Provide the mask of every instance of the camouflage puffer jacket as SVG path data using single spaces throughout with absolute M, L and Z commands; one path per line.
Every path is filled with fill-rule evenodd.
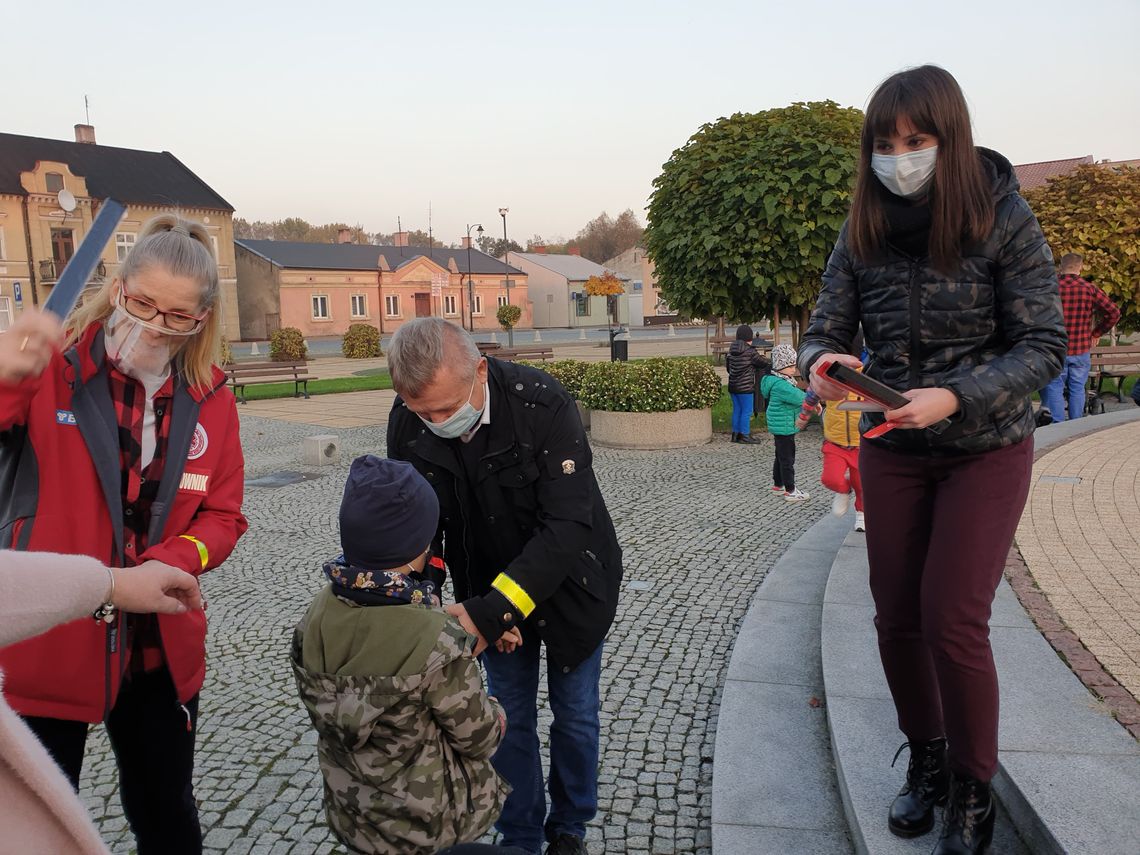
M 888 241 L 883 257 L 866 264 L 848 253 L 845 224 L 824 272 L 822 290 L 799 349 L 798 367 L 804 377 L 818 358 L 826 352 L 848 353 L 860 321 L 871 356 L 865 373 L 899 390 L 929 387 L 948 388 L 958 396 L 961 406 L 941 435 L 928 430 L 894 430 L 870 442 L 905 453 L 941 456 L 978 453 L 1021 442 L 1035 429 L 1029 395 L 1059 374 L 1066 354 L 1067 341 L 1052 253 L 1029 206 L 1018 192 L 1019 186 L 1009 161 L 992 150 L 978 149 L 991 180 L 996 211 L 994 229 L 982 244 L 967 247 L 959 269 L 952 277 L 935 270 L 928 258 L 910 256 Z M 862 431 L 884 420 L 881 412 L 863 414 Z
M 424 855 L 458 843 L 475 841 L 498 818 L 509 789 L 489 762 L 501 739 L 500 704 L 486 695 L 471 649 L 472 637 L 441 610 L 418 605 L 363 607 L 336 598 L 326 586 L 294 632 L 291 656 L 300 696 L 318 733 L 318 754 L 325 785 L 325 805 L 329 826 L 350 852 Z M 386 671 L 399 676 L 380 676 Z

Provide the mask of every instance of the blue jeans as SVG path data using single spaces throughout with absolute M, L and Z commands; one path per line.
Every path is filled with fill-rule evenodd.
M 1085 386 L 1091 369 L 1091 357 L 1088 353 L 1074 356 L 1067 356 L 1061 374 L 1047 385 L 1040 393 L 1041 403 L 1050 410 L 1055 422 L 1061 422 L 1066 420 L 1065 402 L 1063 396 L 1064 390 L 1068 389 L 1068 402 L 1067 419 L 1075 419 L 1083 416 L 1086 403 Z
M 750 424 L 753 408 L 753 393 L 730 393 L 733 408 L 732 419 L 732 432 L 746 435 L 750 434 Z
M 599 685 L 602 644 L 588 659 L 566 674 L 556 665 L 548 666 L 547 683 L 553 722 L 550 729 L 550 811 L 548 816 L 537 726 L 537 698 L 540 673 L 540 639 L 533 633 L 524 634 L 525 645 L 506 655 L 491 647 L 481 656 L 488 675 L 488 692 L 502 703 L 508 720 L 507 732 L 491 762 L 513 789 L 495 826 L 502 836 L 501 844 L 539 853 L 544 839 L 550 841 L 564 832 L 584 839 L 587 823 L 597 812 L 597 773 L 599 753 Z

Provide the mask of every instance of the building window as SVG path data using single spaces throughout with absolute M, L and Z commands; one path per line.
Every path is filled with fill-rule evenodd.
M 483 299 L 481 294 L 474 294 L 474 310 L 473 314 L 476 316 L 483 316 Z
M 351 313 L 353 318 L 363 318 L 367 317 L 367 302 L 366 295 L 360 294 L 351 295 Z
M 444 295 L 444 314 L 448 316 L 454 316 L 458 314 L 457 309 L 457 300 L 456 296 L 452 294 Z
M 576 317 L 586 317 L 590 316 L 590 312 L 591 300 L 589 295 L 582 292 L 575 292 L 575 305 Z
M 6 331 L 11 326 L 12 320 L 12 313 L 10 299 L 6 296 L 0 296 L 0 332 Z
M 216 236 L 212 235 L 211 234 L 210 239 L 216 261 L 220 263 L 220 257 L 218 241 Z
M 497 298 L 497 306 L 500 308 L 504 306 L 509 305 L 509 296 L 505 295 L 499 295 Z
M 391 294 L 385 296 L 385 312 L 387 317 L 395 318 L 400 316 L 400 306 L 399 295 Z
M 74 253 L 74 244 L 73 231 L 69 229 L 52 229 L 51 234 L 53 259 L 57 265 L 56 275 L 61 274 L 64 265 L 68 262 Z
M 123 262 L 135 244 L 136 236 L 134 233 L 121 233 L 116 233 L 115 242 L 118 262 Z
M 3 226 L 0 226 L 0 260 L 7 259 L 6 244 L 5 231 Z
M 330 318 L 328 299 L 327 295 L 312 295 L 312 315 L 314 320 L 326 320 Z
M 53 172 L 49 172 L 45 174 L 47 193 L 58 193 L 64 189 L 64 183 L 62 174 Z

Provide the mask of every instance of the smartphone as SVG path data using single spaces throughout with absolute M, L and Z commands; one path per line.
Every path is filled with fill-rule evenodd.
M 823 373 L 843 387 L 867 399 L 886 406 L 890 409 L 898 409 L 908 404 L 910 400 L 894 389 L 855 370 L 840 362 L 832 361 L 823 366 Z M 940 433 L 951 425 L 947 418 L 929 426 L 934 433 Z

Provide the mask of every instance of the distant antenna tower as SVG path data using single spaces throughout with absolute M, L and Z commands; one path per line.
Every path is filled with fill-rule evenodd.
M 404 255 L 404 243 L 402 238 L 398 238 L 400 245 L 400 254 L 402 258 Z M 399 216 L 397 220 L 398 224 L 398 228 L 397 233 L 402 235 L 402 226 L 401 221 Z
M 429 199 L 428 222 L 429 220 L 429 258 L 433 257 L 432 256 L 433 241 L 432 234 L 432 214 L 431 203 Z
M 84 99 L 85 103 L 85 107 L 86 123 L 90 125 L 89 100 L 87 95 L 85 93 Z

